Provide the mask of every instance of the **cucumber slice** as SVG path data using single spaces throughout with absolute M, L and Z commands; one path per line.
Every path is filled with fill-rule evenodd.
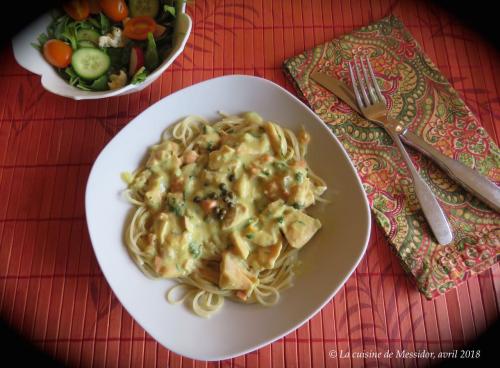
M 95 48 L 82 48 L 75 51 L 72 56 L 72 66 L 77 75 L 82 78 L 88 80 L 94 80 L 106 73 L 110 66 L 110 58 L 105 52 Z
M 90 41 L 94 43 L 94 44 L 98 44 L 100 35 L 96 30 L 92 29 L 80 29 L 77 33 L 76 37 L 78 41 Z
M 130 17 L 143 16 L 149 16 L 153 18 L 157 16 L 159 9 L 159 0 L 129 0 L 129 5 Z
M 78 41 L 78 48 L 95 48 L 97 47 L 96 44 L 90 41 L 86 40 L 81 40 L 83 41 Z

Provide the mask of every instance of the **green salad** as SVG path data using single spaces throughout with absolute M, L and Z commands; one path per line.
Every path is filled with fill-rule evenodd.
M 39 35 L 37 44 L 32 44 L 42 52 L 44 57 L 69 84 L 85 91 L 101 91 L 120 88 L 128 84 L 142 83 L 150 73 L 154 71 L 169 54 L 172 47 L 176 11 L 175 0 L 72 0 L 64 2 L 61 8 L 56 10 L 46 32 Z

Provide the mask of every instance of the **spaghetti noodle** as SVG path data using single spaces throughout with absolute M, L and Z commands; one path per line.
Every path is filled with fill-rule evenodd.
M 259 303 L 268 307 L 279 302 L 280 291 L 291 286 L 299 251 L 321 227 L 320 221 L 306 214 L 305 209 L 318 201 L 326 189 L 326 183 L 311 171 L 304 159 L 310 138 L 304 128 L 296 134 L 252 112 L 236 116 L 221 114 L 223 118 L 212 124 L 200 116 L 188 116 L 162 135 L 161 142 L 151 147 L 147 161 L 132 174 L 122 175 L 128 186 L 124 195 L 134 206 L 134 211 L 128 222 L 125 234 L 127 248 L 133 260 L 148 278 L 176 278 L 180 283 L 167 292 L 167 300 L 172 303 L 190 302 L 195 314 L 207 317 L 221 308 L 226 298 L 246 303 Z

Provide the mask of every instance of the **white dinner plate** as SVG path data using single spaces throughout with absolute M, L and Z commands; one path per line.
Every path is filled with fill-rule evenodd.
M 358 264 L 366 249 L 370 231 L 370 214 L 367 200 L 356 172 L 342 146 L 321 120 L 304 104 L 280 86 L 261 78 L 235 75 L 216 78 L 186 88 L 166 97 L 143 112 L 122 129 L 101 152 L 91 171 L 86 190 L 86 215 L 90 236 L 99 265 L 114 293 L 133 318 L 154 338 L 171 351 L 193 359 L 208 360 L 221 360 L 247 353 L 282 337 L 300 326 L 319 311 L 335 294 L 346 281 Z M 308 212 L 321 220 L 323 227 L 300 252 L 301 268 L 294 287 L 282 292 L 280 302 L 274 307 L 242 304 L 226 300 L 222 309 L 210 319 L 201 318 L 182 305 L 170 305 L 165 298 L 166 291 L 175 283 L 170 280 L 151 280 L 144 276 L 128 255 L 122 237 L 126 217 L 132 206 L 120 195 L 125 186 L 120 177 L 120 173 L 136 169 L 147 152 L 148 147 L 158 142 L 164 129 L 189 114 L 197 114 L 212 120 L 218 118 L 218 111 L 235 114 L 247 111 L 255 111 L 267 118 L 295 131 L 303 125 L 312 137 L 307 158 L 312 169 L 327 182 L 328 188 L 324 196 L 331 204 L 317 204 Z

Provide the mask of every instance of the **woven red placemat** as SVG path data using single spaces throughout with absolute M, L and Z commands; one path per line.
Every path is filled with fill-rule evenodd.
M 378 227 L 374 224 L 367 254 L 346 284 L 321 312 L 302 327 L 276 342 L 255 352 L 227 361 L 208 363 L 182 358 L 158 344 L 137 325 L 117 301 L 99 270 L 87 232 L 84 215 L 84 190 L 91 165 L 103 147 L 125 124 L 151 104 L 171 93 L 191 84 L 220 75 L 240 73 L 265 77 L 293 91 L 293 86 L 286 81 L 281 68 L 283 60 L 390 14 L 398 16 L 477 116 L 490 135 L 499 143 L 500 55 L 479 37 L 447 14 L 424 2 L 397 0 L 366 1 L 356 0 L 338 2 L 295 0 L 213 1 L 196 1 L 187 8 L 194 21 L 194 28 L 186 51 L 160 79 L 140 93 L 98 101 L 73 101 L 44 92 L 37 77 L 15 64 L 10 47 L 1 51 L 3 65 L 0 71 L 0 194 L 0 317 L 37 346 L 69 366 L 191 367 L 222 366 L 226 367 L 283 366 L 317 367 L 326 366 L 424 366 L 437 361 L 427 358 L 396 358 L 398 352 L 438 352 L 458 349 L 471 342 L 498 319 L 500 310 L 500 268 L 498 264 L 432 301 L 425 300 L 408 280 Z M 364 352 L 383 352 L 380 358 L 355 356 Z M 393 353 L 393 358 L 385 357 L 385 352 Z

